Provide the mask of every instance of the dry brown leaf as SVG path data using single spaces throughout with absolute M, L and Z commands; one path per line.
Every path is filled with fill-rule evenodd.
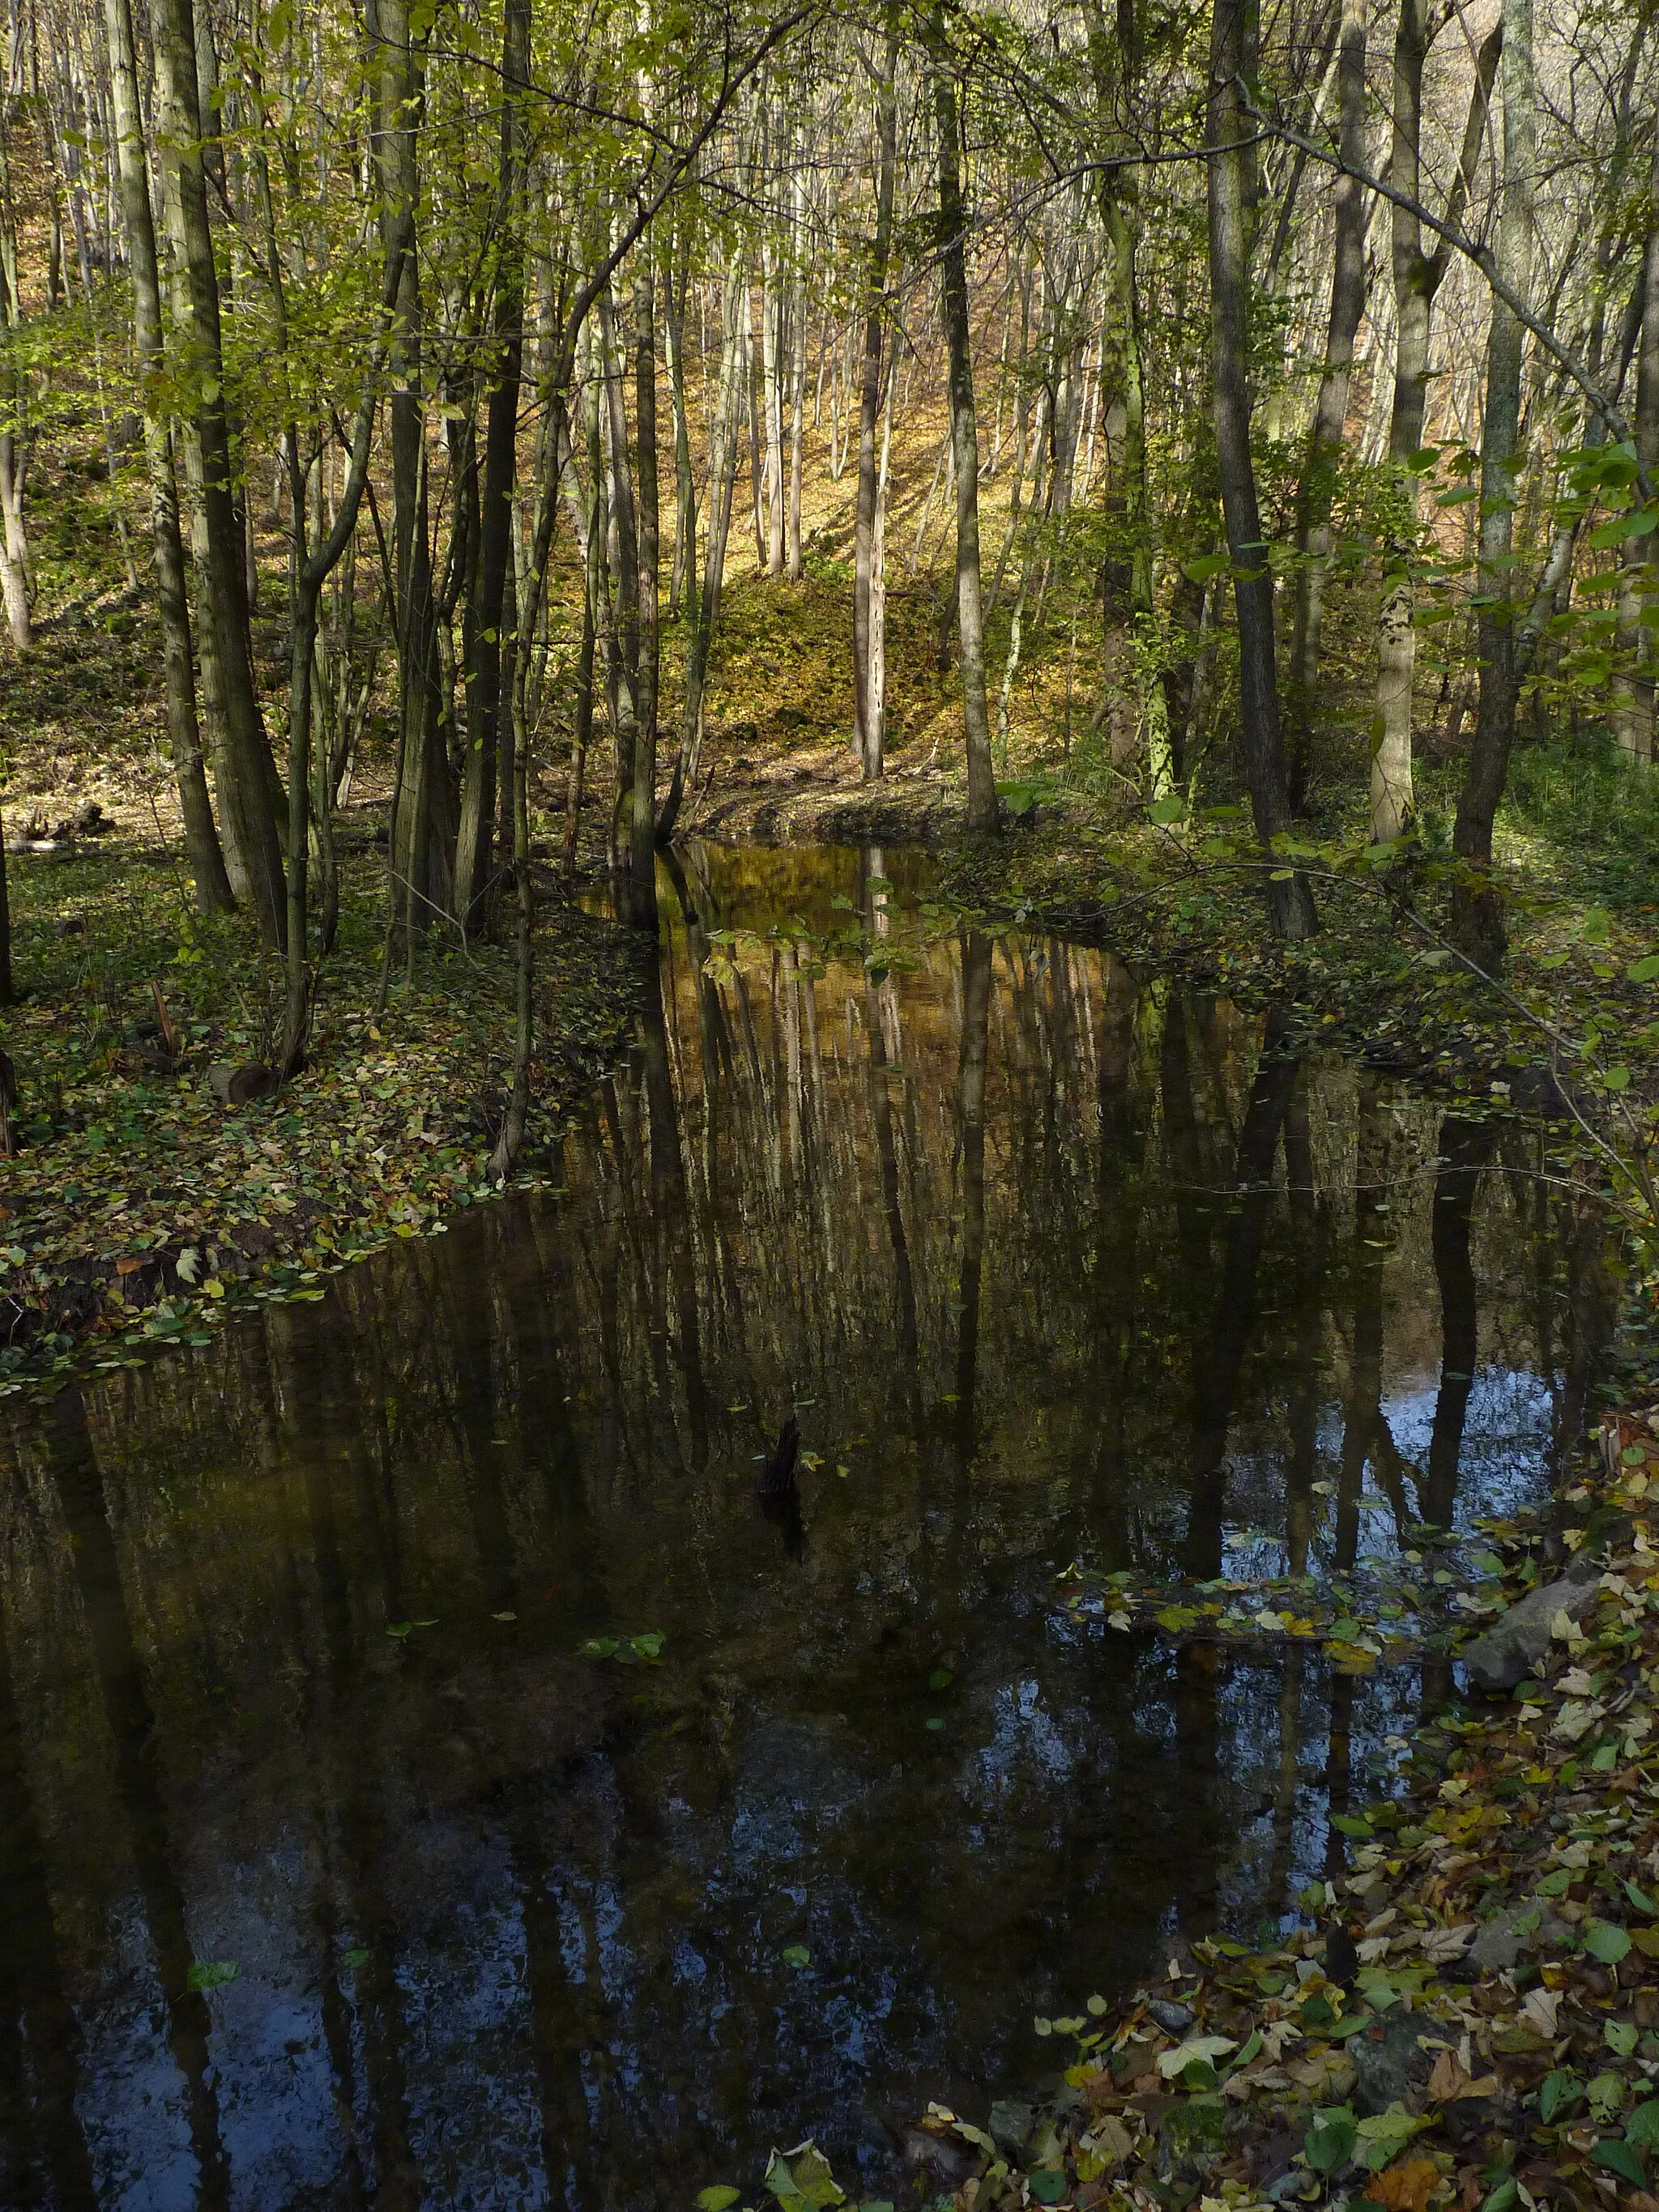
M 1432 2101 L 1443 2104 L 1465 2099 L 1501 2095 L 1501 2084 L 1492 2073 L 1479 2078 L 1472 2077 L 1454 2051 L 1443 2048 L 1437 2053 L 1427 2085 L 1428 2094 Z

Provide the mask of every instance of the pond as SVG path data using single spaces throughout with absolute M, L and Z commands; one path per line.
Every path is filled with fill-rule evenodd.
M 1043 2075 L 1031 2021 L 1144 1975 L 1173 1938 L 1279 1922 L 1330 1862 L 1329 1811 L 1385 1782 L 1407 1726 L 1454 1689 L 1443 1653 L 1356 1673 L 1309 1649 L 1169 1648 L 1070 1601 L 1074 1564 L 1149 1578 L 1340 1574 L 1369 1561 L 1456 1582 L 1456 1537 L 1545 1495 L 1610 1346 L 1617 1293 L 1595 1211 L 1540 1178 L 1537 1133 L 1425 1101 L 1337 1059 L 1287 1052 L 1281 1024 L 1135 976 L 1111 956 L 1024 932 L 983 933 L 933 907 L 921 861 L 867 851 L 692 851 L 663 878 L 660 961 L 632 1053 L 565 1134 L 552 1192 L 516 1194 L 336 1276 L 310 1302 L 249 1306 L 212 1343 L 63 1395 L 8 1437 L 0 1686 L 0 2075 L 8 2205 L 667 2207 L 724 2180 L 757 2201 L 768 2148 L 815 2132 L 848 2180 L 892 2172 L 893 2127 L 930 2096 L 976 2102 Z M 793 1408 L 803 1442 L 797 1506 L 757 1499 L 755 1471 Z M 1454 1532 L 1442 1568 L 1419 1524 Z

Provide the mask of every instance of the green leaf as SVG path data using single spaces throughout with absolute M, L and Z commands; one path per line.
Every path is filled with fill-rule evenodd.
M 1484 2199 L 1479 2212 L 1512 2212 L 1520 2201 L 1518 2186 L 1513 2179 L 1508 2179 L 1498 2184 Z
M 1154 800 L 1147 808 L 1148 817 L 1154 824 L 1167 825 L 1183 820 L 1187 811 L 1185 800 L 1172 795 Z
M 186 1984 L 188 1990 L 196 1993 L 214 1990 L 234 1981 L 238 1978 L 239 1967 L 235 1961 L 194 1961 L 188 1969 Z
M 728 2208 L 738 2203 L 741 2191 L 728 2185 L 714 2185 L 702 2190 L 695 2201 L 701 2212 L 728 2212 Z
M 1653 532 L 1659 517 L 1653 510 L 1634 507 L 1614 517 L 1589 533 L 1587 543 L 1593 548 L 1602 550 Z
M 1066 2196 L 1067 2190 L 1066 2178 L 1063 2172 L 1050 2168 L 1039 2168 L 1026 2175 L 1027 2191 L 1036 2202 L 1044 2204 L 1057 2204 Z
M 1545 2125 L 1553 2124 L 1559 2115 L 1583 2099 L 1584 2093 L 1583 2084 L 1576 2075 L 1565 2069 L 1558 2069 L 1547 2075 L 1539 2091 L 1539 2115 Z
M 949 1687 L 954 1680 L 953 1672 L 950 1668 L 942 1666 L 933 1669 L 929 1677 L 929 1686 L 933 1691 L 940 1692 Z
M 784 1948 L 781 1956 L 785 1963 L 797 1969 L 807 1968 L 811 1963 L 810 1950 L 800 1945 L 792 1945 Z
M 1634 2054 L 1641 2032 L 1634 2022 L 1608 2019 L 1604 2025 L 1604 2038 L 1609 2048 L 1618 2056 L 1627 2057 Z
M 1620 1063 L 1603 1071 L 1601 1079 L 1605 1088 L 1611 1091 L 1619 1092 L 1627 1088 L 1630 1081 L 1630 1071 L 1628 1066 Z
M 1628 980 L 1640 984 L 1659 979 L 1659 952 L 1641 957 L 1630 965 L 1626 972 Z
M 1592 1921 L 1587 1926 L 1583 1940 L 1585 1950 L 1603 1964 L 1616 1966 L 1629 1954 L 1632 1947 L 1630 1936 L 1624 1928 L 1602 1921 Z
M 355 1972 L 367 1964 L 372 1954 L 370 1950 L 364 1947 L 353 1947 L 343 1954 L 342 1964 L 347 1970 Z
M 1636 2150 L 1625 2140 L 1607 2137 L 1597 2143 L 1592 2154 L 1595 2162 L 1638 2187 L 1644 2184 L 1646 2177 L 1642 2160 Z
M 1364 1815 L 1337 1814 L 1331 1816 L 1331 1825 L 1340 1832 L 1352 1838 L 1369 1838 L 1374 1832 L 1370 1821 Z
M 1625 2141 L 1643 2148 L 1659 2148 L 1659 2099 L 1650 2099 L 1636 2106 L 1627 2119 L 1625 2130 Z
M 1203 584 L 1224 572 L 1231 564 L 1231 556 L 1225 552 L 1200 556 L 1182 564 L 1184 573 L 1192 581 Z
M 821 2208 L 845 2203 L 844 2192 L 836 2185 L 826 2159 L 811 2139 L 786 2153 L 774 2150 L 768 2168 L 765 2185 L 787 2212 L 796 2212 L 799 2207 Z
M 1358 2138 L 1358 2123 L 1352 2108 L 1346 2106 L 1318 2111 L 1304 2140 L 1304 2154 L 1308 2164 L 1316 2172 L 1329 2179 L 1342 2170 L 1352 2159 Z

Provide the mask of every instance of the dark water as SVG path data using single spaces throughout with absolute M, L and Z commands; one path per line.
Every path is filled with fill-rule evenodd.
M 1538 1181 L 1533 1135 L 1443 1113 L 1335 1062 L 1285 1059 L 1255 1018 L 1137 981 L 1111 958 L 1028 935 L 963 935 L 914 912 L 918 879 L 875 854 L 695 854 L 636 1050 L 568 1135 L 562 1197 L 516 1197 L 337 1278 L 322 1302 L 250 1310 L 215 1344 L 63 1398 L 8 1440 L 0 1695 L 0 2070 L 8 2205 L 663 2207 L 731 2179 L 753 2199 L 767 2148 L 816 2130 L 848 2176 L 889 2163 L 882 2121 L 928 2095 L 980 2094 L 1042 2072 L 1030 2021 L 1143 1972 L 1166 1936 L 1275 1920 L 1327 1862 L 1327 1807 L 1389 1770 L 1391 1735 L 1448 1686 L 1434 1662 L 1337 1681 L 1316 1647 L 1280 1661 L 1165 1651 L 1068 1613 L 1057 1577 L 1078 1557 L 1142 1574 L 1325 1571 L 1543 1494 L 1612 1329 L 1601 1224 Z M 809 1454 L 798 1520 L 767 1515 L 751 1495 L 755 1462 L 793 1403 Z M 837 957 L 795 939 L 708 941 L 791 920 L 865 935 Z M 583 1657 L 584 1642 L 653 1632 L 660 1656 Z

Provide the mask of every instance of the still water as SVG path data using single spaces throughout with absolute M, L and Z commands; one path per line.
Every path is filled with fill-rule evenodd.
M 1463 1528 L 1544 1494 L 1607 1346 L 1615 1297 L 1598 1218 L 1539 1181 L 1535 1134 L 1453 1115 L 1332 1059 L 1286 1057 L 1271 1023 L 1138 979 L 1112 957 L 1031 934 L 969 932 L 928 908 L 919 863 L 833 850 L 694 854 L 663 889 L 661 960 L 630 1060 L 587 1103 L 557 1154 L 558 1194 L 515 1196 L 335 1278 L 322 1302 L 250 1309 L 214 1343 L 63 1397 L 6 1437 L 0 1698 L 0 2195 L 15 2207 L 677 2206 L 720 2179 L 757 2191 L 768 2147 L 816 2132 L 848 2179 L 891 2170 L 890 2123 L 929 2095 L 976 2100 L 1042 2074 L 1031 2021 L 1141 1974 L 1168 1936 L 1275 1921 L 1327 1860 L 1327 1810 L 1388 1771 L 1392 1733 L 1449 1686 L 1443 1662 L 1334 1681 L 1325 1655 L 1174 1654 L 1068 1611 L 1058 1578 L 1076 1559 L 1142 1575 L 1314 1572 L 1407 1551 L 1419 1520 Z M 793 1406 L 806 1454 L 797 1514 L 756 1501 L 755 1467 Z

